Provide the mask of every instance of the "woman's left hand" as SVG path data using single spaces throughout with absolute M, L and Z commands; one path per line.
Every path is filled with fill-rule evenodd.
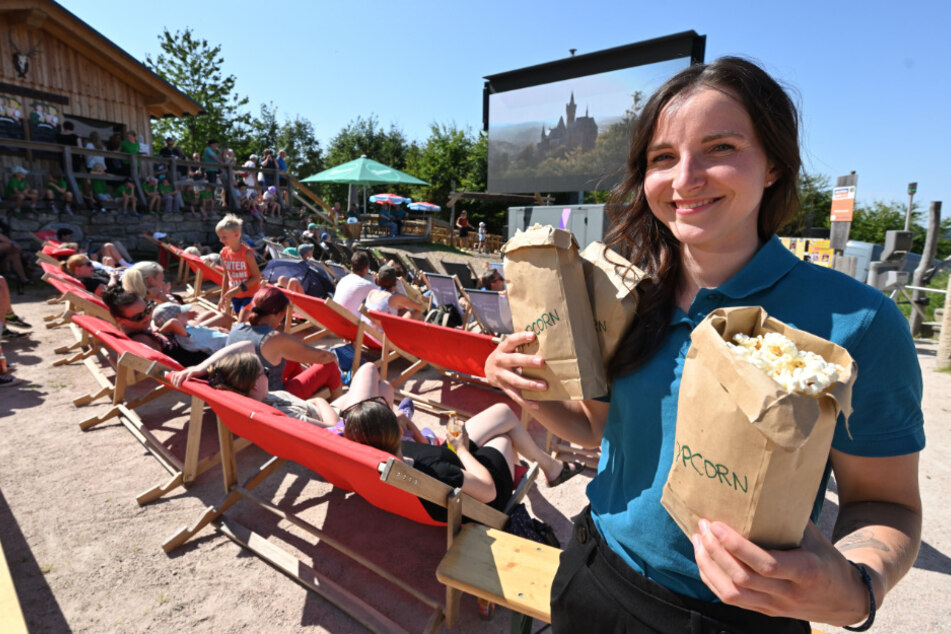
M 460 449 L 468 450 L 469 442 L 469 437 L 464 424 L 461 424 L 461 432 L 458 436 L 454 437 L 448 434 L 447 435 L 447 442 L 453 450 L 454 450 L 458 453 Z
M 868 593 L 859 573 L 820 531 L 812 522 L 808 524 L 800 547 L 788 550 L 766 550 L 757 546 L 723 523 L 700 520 L 700 534 L 693 534 L 692 541 L 701 579 L 724 603 L 773 616 L 781 616 L 836 625 L 848 625 L 862 621 L 868 614 Z

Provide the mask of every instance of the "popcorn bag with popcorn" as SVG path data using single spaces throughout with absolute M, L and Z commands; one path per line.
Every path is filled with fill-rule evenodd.
M 641 285 L 651 282 L 638 267 L 632 267 L 626 259 L 600 242 L 591 242 L 581 253 L 584 274 L 603 363 L 606 368 L 625 332 L 634 319 L 639 301 Z
M 739 307 L 714 310 L 693 331 L 681 382 L 673 461 L 660 501 L 688 537 L 698 531 L 698 519 L 720 520 L 763 548 L 791 548 L 800 545 L 826 465 L 838 414 L 851 414 L 851 393 L 857 370 L 850 354 L 842 347 L 769 317 L 761 307 Z
M 521 351 L 527 354 L 540 354 L 546 361 L 542 368 L 523 368 L 523 375 L 547 381 L 549 387 L 545 392 L 523 391 L 523 397 L 532 400 L 578 400 L 598 397 L 607 393 L 607 384 L 577 243 L 569 231 L 537 225 L 524 232 L 519 231 L 502 247 L 507 293 L 515 331 L 530 330 L 537 335 L 536 341 Z

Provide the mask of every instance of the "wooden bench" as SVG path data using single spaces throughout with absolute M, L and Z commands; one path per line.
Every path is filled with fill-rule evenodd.
M 558 566 L 561 550 L 478 524 L 471 523 L 457 530 L 445 555 L 437 568 L 436 574 L 438 581 L 447 586 L 446 625 L 451 628 L 458 616 L 459 602 L 462 593 L 471 594 L 526 616 L 547 623 L 551 623 L 550 600 L 551 586 Z M 513 615 L 512 632 L 530 632 L 531 620 L 523 618 L 518 619 Z M 812 628 L 812 634 L 827 634 L 821 630 Z
M 459 602 L 462 593 L 471 594 L 532 618 L 550 623 L 550 592 L 553 579 L 559 564 L 560 549 L 522 538 L 500 530 L 473 523 L 469 523 L 456 534 L 449 549 L 437 568 L 436 575 L 438 580 L 447 586 L 446 625 L 451 628 L 458 616 Z

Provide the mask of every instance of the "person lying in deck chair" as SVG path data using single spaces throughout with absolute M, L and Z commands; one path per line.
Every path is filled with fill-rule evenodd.
M 579 463 L 570 463 L 555 459 L 537 445 L 511 409 L 503 404 L 496 404 L 469 419 L 456 437 L 448 436 L 446 445 L 432 446 L 403 440 L 398 422 L 392 411 L 382 403 L 371 399 L 357 403 L 343 412 L 345 420 L 344 434 L 348 439 L 391 453 L 415 468 L 453 487 L 460 487 L 464 493 L 499 510 L 504 509 L 513 491 L 516 453 L 538 464 L 552 488 L 583 472 L 584 466 Z M 424 506 L 435 521 L 446 521 L 446 508 L 423 501 Z
M 180 371 L 169 372 L 166 377 L 176 388 L 189 378 L 205 376 L 212 387 L 231 390 L 267 404 L 291 417 L 328 429 L 339 435 L 344 433 L 343 413 L 352 405 L 369 400 L 376 400 L 386 404 L 392 411 L 394 391 L 390 383 L 381 379 L 377 367 L 372 364 L 364 364 L 355 373 L 348 392 L 331 403 L 320 397 L 303 399 L 283 390 L 269 391 L 268 376 L 250 341 L 231 345 L 197 365 Z M 407 398 L 394 410 L 404 438 L 426 444 L 438 444 L 435 434 L 430 429 L 420 430 L 412 421 L 414 410 L 412 400 Z

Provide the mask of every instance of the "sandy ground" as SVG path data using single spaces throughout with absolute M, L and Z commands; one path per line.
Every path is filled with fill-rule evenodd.
M 159 545 L 181 525 L 192 522 L 206 506 L 217 503 L 223 493 L 219 468 L 206 471 L 189 490 L 180 489 L 145 508 L 135 504 L 136 495 L 168 478 L 161 466 L 114 420 L 82 433 L 77 423 L 108 408 L 103 398 L 88 407 L 75 408 L 71 399 L 97 387 L 83 364 L 51 367 L 55 347 L 73 340 L 68 328 L 46 330 L 41 319 L 56 309 L 46 304 L 48 289 L 35 287 L 14 298 L 17 312 L 34 325 L 32 336 L 4 345 L 6 355 L 29 385 L 0 391 L 0 537 L 30 632 L 315 631 L 340 632 L 363 631 L 358 622 L 213 529 L 207 527 L 193 541 L 168 556 Z M 919 355 L 925 380 L 924 408 L 929 447 L 923 452 L 920 475 L 926 514 L 923 544 L 913 571 L 888 597 L 875 626 L 879 632 L 948 632 L 951 622 L 951 514 L 945 506 L 951 478 L 951 374 L 934 372 L 935 344 L 920 341 Z M 356 496 L 334 489 L 306 469 L 290 464 L 259 489 L 263 497 L 296 513 L 440 603 L 445 595 L 433 573 L 445 547 L 444 529 L 422 526 L 379 511 Z M 286 522 L 279 522 L 244 502 L 228 514 L 295 552 L 306 562 L 359 595 L 411 631 L 422 630 L 430 614 L 422 603 L 382 582 Z M 570 534 L 570 517 L 582 509 L 590 471 L 557 489 L 537 488 L 528 497 L 533 513 L 552 524 L 563 542 Z M 183 454 L 187 402 L 170 394 L 140 408 L 143 419 L 175 454 Z M 426 374 L 408 387 L 462 408 L 473 408 L 493 397 L 481 389 L 442 384 Z M 473 598 L 464 598 L 458 632 L 507 632 L 509 614 L 500 608 L 492 621 L 479 621 Z M 239 467 L 245 475 L 267 457 L 253 447 L 239 454 Z M 202 455 L 216 451 L 213 418 L 206 414 Z M 830 530 L 836 499 L 831 491 L 822 528 Z M 420 412 L 418 422 L 438 430 L 444 422 Z

